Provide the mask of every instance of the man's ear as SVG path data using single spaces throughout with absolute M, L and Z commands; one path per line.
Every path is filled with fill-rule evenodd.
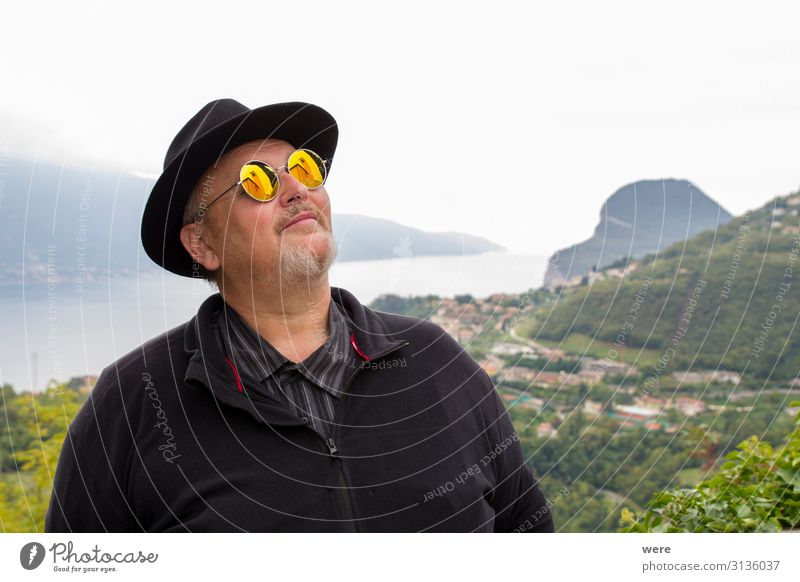
M 195 262 L 201 265 L 208 271 L 214 271 L 221 267 L 221 262 L 214 250 L 205 239 L 200 226 L 193 222 L 184 226 L 180 232 L 180 237 L 182 244 Z

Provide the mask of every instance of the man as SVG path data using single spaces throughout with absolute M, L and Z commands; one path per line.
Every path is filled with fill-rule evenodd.
M 324 109 L 305 103 L 274 104 L 251 110 L 229 98 L 209 103 L 186 124 L 170 145 L 162 174 L 152 190 L 142 220 L 142 238 L 147 255 L 170 272 L 213 280 L 220 290 L 205 301 L 193 319 L 148 342 L 104 369 L 91 395 L 69 429 L 57 471 L 45 529 L 54 531 L 554 531 L 549 505 L 525 463 L 518 438 L 487 374 L 439 327 L 425 320 L 372 311 L 345 290 L 329 287 L 328 270 L 337 252 L 332 233 L 330 201 L 325 186 L 339 136 L 336 122 Z

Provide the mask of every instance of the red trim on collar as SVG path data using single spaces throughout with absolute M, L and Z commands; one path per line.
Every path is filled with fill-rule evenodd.
M 365 361 L 369 361 L 370 358 L 360 350 L 356 344 L 355 340 L 355 336 L 353 332 L 352 334 L 351 332 L 350 341 L 353 347 L 356 351 Z
M 224 356 L 227 362 L 233 371 L 237 384 L 238 391 L 243 393 L 243 386 L 238 372 L 236 368 L 228 356 Z

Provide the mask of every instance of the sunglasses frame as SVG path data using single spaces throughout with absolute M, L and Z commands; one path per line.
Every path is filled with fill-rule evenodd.
M 253 159 L 243 163 L 240 169 L 249 164 L 257 162 L 266 166 L 272 170 L 275 174 L 277 182 L 276 187 L 276 193 L 273 197 L 264 200 L 256 198 L 249 194 L 245 188 L 244 191 L 251 199 L 264 203 L 270 202 L 276 198 L 280 188 L 280 171 L 285 170 L 289 173 L 288 164 L 288 159 L 286 164 L 275 169 L 268 163 L 261 160 Z M 201 212 L 208 212 L 215 203 L 229 192 L 242 184 L 245 180 L 239 180 L 220 194 L 220 195 L 204 208 L 199 208 L 188 224 L 190 224 L 196 221 Z M 290 159 L 297 151 L 303 151 L 311 153 L 322 162 L 322 167 L 325 173 L 321 184 L 313 188 L 306 186 L 309 190 L 314 190 L 324 185 L 328 177 L 327 159 L 323 159 L 319 154 L 307 148 L 298 148 L 289 155 Z

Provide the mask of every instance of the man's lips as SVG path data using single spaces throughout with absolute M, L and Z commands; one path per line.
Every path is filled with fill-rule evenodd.
M 284 230 L 294 225 L 306 220 L 311 219 L 316 221 L 317 217 L 313 212 L 302 212 L 295 217 L 288 223 L 283 227 Z

